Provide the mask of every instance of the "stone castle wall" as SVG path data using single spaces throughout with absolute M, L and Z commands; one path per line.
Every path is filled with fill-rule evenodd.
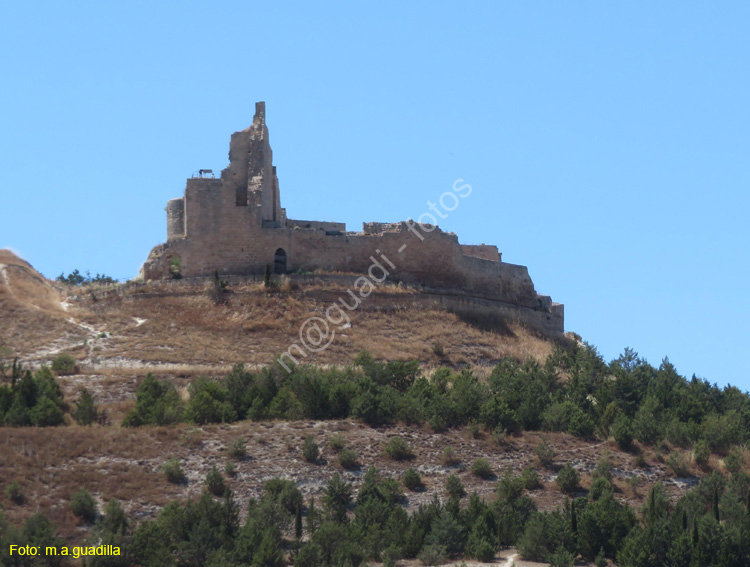
M 460 245 L 457 237 L 431 225 L 420 225 L 411 221 L 396 223 L 364 223 L 362 232 L 347 232 L 344 223 L 286 219 L 286 210 L 280 207 L 278 180 L 269 143 L 263 103 L 257 103 L 253 124 L 247 129 L 233 134 L 230 143 L 230 163 L 218 179 L 188 178 L 183 199 L 170 200 L 167 205 L 167 242 L 153 249 L 142 270 L 146 280 L 174 277 L 176 270 L 183 277 L 205 276 L 214 273 L 243 275 L 263 273 L 268 265 L 278 272 L 336 272 L 371 275 L 374 279 L 385 278 L 442 290 L 456 290 L 527 311 L 527 318 L 532 319 L 531 312 L 537 313 L 545 328 L 563 332 L 562 307 L 552 303 L 550 298 L 536 293 L 526 267 L 504 263 L 496 245 Z

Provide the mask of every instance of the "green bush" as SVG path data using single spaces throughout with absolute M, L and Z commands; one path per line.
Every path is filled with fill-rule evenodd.
M 480 425 L 479 424 L 475 422 L 471 422 L 469 425 L 469 430 L 472 437 L 472 438 L 477 439 L 481 438 L 482 434 Z
M 402 437 L 393 437 L 388 442 L 386 446 L 386 453 L 393 459 L 399 461 L 412 459 L 414 456 L 412 449 L 408 443 Z
M 572 492 L 577 488 L 580 481 L 580 476 L 577 470 L 568 464 L 559 471 L 556 481 L 561 490 L 565 492 Z
M 98 514 L 98 511 L 96 503 L 91 493 L 84 489 L 82 489 L 74 494 L 71 500 L 71 510 L 74 515 L 89 524 L 93 524 L 95 521 Z
M 216 496 L 220 496 L 224 493 L 226 486 L 223 478 L 221 474 L 214 464 L 207 474 L 204 482 L 209 492 Z
M 188 420 L 200 425 L 210 423 L 232 422 L 236 420 L 237 416 L 234 408 L 228 400 L 228 391 L 215 381 L 205 378 L 198 378 L 191 383 L 189 387 L 190 398 L 185 413 Z
M 453 474 L 447 477 L 446 484 L 446 490 L 451 497 L 454 498 L 459 499 L 464 496 L 466 492 L 462 483 L 460 479 L 457 475 Z
M 688 448 L 693 444 L 694 438 L 694 433 L 691 429 L 691 425 L 680 421 L 675 418 L 668 424 L 666 431 L 666 437 L 669 442 L 684 449 Z
M 547 442 L 544 437 L 535 447 L 535 454 L 540 465 L 546 469 L 551 469 L 553 465 L 555 456 L 555 450 L 553 446 Z
M 6 488 L 6 495 L 10 500 L 19 505 L 23 504 L 25 501 L 25 497 L 21 490 L 20 485 L 17 481 L 12 481 Z
M 686 460 L 682 453 L 678 451 L 673 451 L 669 456 L 667 460 L 667 464 L 672 470 L 674 475 L 680 477 L 684 477 L 688 475 L 688 468 Z
M 593 436 L 596 425 L 592 419 L 581 410 L 577 410 L 571 414 L 567 430 L 569 434 L 583 438 L 589 438 Z
M 610 457 L 607 451 L 599 460 L 593 474 L 593 478 L 604 478 L 610 482 L 612 478 L 612 464 L 609 457 Z
M 187 478 L 178 460 L 174 458 L 171 458 L 163 464 L 162 468 L 165 474 L 167 481 L 174 484 L 182 484 L 186 482 Z
M 460 459 L 453 448 L 454 447 L 448 446 L 443 449 L 441 456 L 441 464 L 444 466 L 454 466 L 460 464 L 461 460 Z
M 303 457 L 306 462 L 315 464 L 317 462 L 319 457 L 319 448 L 315 441 L 313 436 L 309 435 L 305 439 L 303 446 Z
M 493 475 L 492 469 L 490 463 L 486 459 L 482 458 L 477 458 L 471 466 L 470 471 L 476 476 L 485 480 L 491 478 Z
M 236 467 L 233 461 L 228 461 L 225 463 L 224 470 L 225 474 L 230 477 L 234 477 L 236 474 Z
M 724 460 L 724 464 L 727 470 L 731 473 L 737 473 L 741 471 L 743 467 L 744 463 L 744 456 L 742 452 L 738 447 L 732 448 L 727 456 Z
M 615 420 L 612 425 L 611 430 L 612 435 L 620 448 L 627 451 L 632 447 L 633 435 L 633 430 L 631 421 L 627 416 L 620 414 Z
M 346 438 L 340 432 L 336 432 L 330 437 L 328 441 L 328 445 L 332 451 L 337 453 L 344 449 L 346 445 Z
M 241 438 L 238 438 L 232 441 L 228 449 L 230 457 L 236 460 L 242 460 L 247 457 L 247 453 L 245 441 Z
M 414 491 L 419 490 L 423 487 L 423 483 L 421 477 L 418 472 L 413 468 L 409 468 L 403 473 L 402 479 L 404 486 L 410 490 Z
M 531 467 L 527 467 L 521 474 L 524 486 L 527 490 L 534 490 L 538 489 L 542 487 L 541 479 L 538 473 Z
M 473 548 L 473 555 L 479 562 L 486 563 L 493 563 L 495 555 L 495 550 L 491 543 L 485 539 L 483 539 Z
M 419 554 L 418 558 L 423 565 L 428 566 L 436 566 L 441 565 L 447 560 L 447 553 L 444 546 L 433 544 L 429 544 L 424 547 Z
M 275 478 L 269 480 L 264 483 L 264 488 L 266 492 L 273 500 L 277 502 L 290 514 L 296 513 L 296 509 L 302 506 L 303 502 L 303 497 L 301 492 L 294 481 L 284 479 Z
M 59 376 L 71 375 L 78 373 L 78 366 L 76 361 L 70 354 L 62 353 L 52 360 L 51 367 L 55 374 Z
M 358 467 L 358 462 L 356 453 L 352 450 L 348 448 L 344 448 L 339 452 L 338 456 L 338 460 L 341 467 L 345 469 L 350 470 L 354 469 Z
M 609 480 L 603 477 L 596 477 L 592 483 L 589 489 L 589 499 L 592 501 L 596 501 L 600 499 L 605 493 L 612 490 L 612 485 Z
M 550 567 L 574 567 L 574 556 L 563 547 L 561 545 L 548 559 Z
M 60 404 L 49 397 L 44 397 L 29 411 L 29 416 L 33 425 L 40 427 L 58 426 L 64 424 L 64 414 Z
M 76 403 L 76 407 L 72 414 L 73 417 L 78 424 L 86 426 L 92 425 L 98 419 L 98 409 L 91 394 L 85 387 L 81 393 L 79 399 Z
M 325 490 L 324 501 L 326 509 L 334 520 L 342 523 L 346 517 L 346 509 L 352 499 L 352 490 L 350 484 L 343 479 L 339 474 L 335 474 L 328 483 Z
M 168 425 L 181 421 L 183 416 L 183 402 L 172 384 L 157 379 L 149 372 L 138 387 L 136 393 L 136 407 L 124 417 L 122 425 L 128 427 L 136 427 L 148 424 L 157 425 Z
M 704 468 L 708 466 L 711 452 L 707 443 L 703 440 L 700 440 L 694 444 L 693 451 L 693 458 L 695 463 L 700 467 Z
M 743 420 L 735 410 L 731 410 L 721 415 L 712 414 L 707 416 L 701 425 L 702 435 L 712 453 L 726 454 L 730 447 L 741 442 L 743 437 Z

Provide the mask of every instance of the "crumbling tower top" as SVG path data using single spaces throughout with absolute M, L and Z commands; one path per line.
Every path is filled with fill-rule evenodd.
M 222 180 L 235 189 L 237 206 L 260 206 L 262 223 L 269 227 L 280 226 L 284 220 L 280 205 L 278 182 L 272 160 L 272 152 L 269 142 L 269 134 L 265 122 L 265 102 L 256 102 L 254 119 L 250 127 L 231 135 L 229 157 L 230 164 L 222 173 Z

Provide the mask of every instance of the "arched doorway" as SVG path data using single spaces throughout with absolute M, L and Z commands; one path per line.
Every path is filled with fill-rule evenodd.
M 282 274 L 286 273 L 287 269 L 287 256 L 285 250 L 281 248 L 276 250 L 274 257 L 274 274 Z

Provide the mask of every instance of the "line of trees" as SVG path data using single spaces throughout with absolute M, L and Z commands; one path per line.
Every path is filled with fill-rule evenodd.
M 92 284 L 112 284 L 117 283 L 117 280 L 107 275 L 97 273 L 93 278 L 88 270 L 84 276 L 78 269 L 75 269 L 66 276 L 63 271 L 55 280 L 66 285 L 77 286 Z
M 310 366 L 296 366 L 290 374 L 273 365 L 253 374 L 238 364 L 228 375 L 217 381 L 199 377 L 189 385 L 190 400 L 184 403 L 170 384 L 147 375 L 138 388 L 136 408 L 125 418 L 123 425 L 167 424 L 186 420 L 200 424 L 241 420 L 357 418 L 373 426 L 396 422 L 428 425 L 437 432 L 469 424 L 508 435 L 525 431 L 560 431 L 584 438 L 613 436 L 623 449 L 630 449 L 634 440 L 653 447 L 666 440 L 674 446 L 727 454 L 732 447 L 750 440 L 750 396 L 732 386 L 722 388 L 694 377 L 690 381 L 679 375 L 667 358 L 656 369 L 629 349 L 607 365 L 593 347 L 582 343 L 556 347 L 544 365 L 530 359 L 522 363 L 507 359 L 496 366 L 487 380 L 480 380 L 469 368 L 456 372 L 442 366 L 426 379 L 416 361 L 379 362 L 366 352 L 360 353 L 351 366 L 326 369 Z
M 524 478 L 507 473 L 498 480 L 495 500 L 485 502 L 475 493 L 463 499 L 458 491 L 442 502 L 436 497 L 410 514 L 404 508 L 401 484 L 372 468 L 366 473 L 356 498 L 351 485 L 337 474 L 329 480 L 319 503 L 312 499 L 305 505 L 300 489 L 291 481 L 277 478 L 266 481 L 261 498 L 249 500 L 247 520 L 240 522 L 240 507 L 230 487 L 217 495 L 206 489 L 196 501 L 168 503 L 154 519 L 138 523 L 127 517 L 118 501 L 110 501 L 102 515 L 86 491 L 75 494 L 70 507 L 79 507 L 87 494 L 87 522 L 92 523 L 88 545 L 118 545 L 122 555 L 89 557 L 86 564 L 92 567 L 142 566 L 147 567 L 281 567 L 290 563 L 297 567 L 355 567 L 370 561 L 382 561 L 385 566 L 393 566 L 398 559 L 420 558 L 424 565 L 436 565 L 448 559 L 469 557 L 491 562 L 499 548 L 515 545 L 524 559 L 550 562 L 555 567 L 572 567 L 576 556 L 603 566 L 608 558 L 621 567 L 740 567 L 750 564 L 750 475 L 739 472 L 727 479 L 717 473 L 707 477 L 672 506 L 660 484 L 653 488 L 639 513 L 614 498 L 612 486 L 604 475 L 597 479 L 599 487 L 553 511 L 539 511 L 524 489 Z M 39 513 L 17 528 L 8 525 L 0 511 L 0 565 L 62 565 L 64 557 L 9 557 L 6 553 L 9 543 L 62 546 L 49 522 Z

